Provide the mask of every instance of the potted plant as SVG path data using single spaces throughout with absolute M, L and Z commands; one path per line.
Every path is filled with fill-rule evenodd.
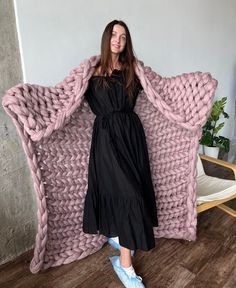
M 230 146 L 230 140 L 227 138 L 216 134 L 224 127 L 224 122 L 219 123 L 220 117 L 222 116 L 225 118 L 229 118 L 229 116 L 224 110 L 225 105 L 227 100 L 227 97 L 223 97 L 223 98 L 214 102 L 212 108 L 211 113 L 202 129 L 202 135 L 200 140 L 200 144 L 204 146 L 204 153 L 209 156 L 213 157 L 218 158 L 219 150 L 220 149 L 222 149 L 225 153 L 229 152 Z

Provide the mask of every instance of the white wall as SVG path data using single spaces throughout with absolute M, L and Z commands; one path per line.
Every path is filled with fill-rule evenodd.
M 73 67 L 77 66 L 83 60 L 95 54 L 100 54 L 100 39 L 106 24 L 114 19 L 120 19 L 126 22 L 132 35 L 134 49 L 139 59 L 163 76 L 172 76 L 186 72 L 202 71 L 211 73 L 219 82 L 215 99 L 227 96 L 228 100 L 226 110 L 230 115 L 222 134 L 227 137 L 233 137 L 235 101 L 236 91 L 236 40 L 235 36 L 236 20 L 235 14 L 236 4 L 235 0 L 144 0 L 121 0 L 117 1 L 101 0 L 97 1 L 93 0 L 82 1 L 74 0 L 67 1 L 57 0 L 15 0 L 24 76 L 25 82 L 47 85 L 54 85 L 63 79 Z

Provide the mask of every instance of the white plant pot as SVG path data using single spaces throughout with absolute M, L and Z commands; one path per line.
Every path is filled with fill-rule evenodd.
M 204 145 L 204 149 L 205 155 L 215 158 L 218 158 L 219 152 L 219 147 L 209 147 Z
M 200 144 L 199 143 L 198 153 L 203 154 L 204 154 L 204 145 Z

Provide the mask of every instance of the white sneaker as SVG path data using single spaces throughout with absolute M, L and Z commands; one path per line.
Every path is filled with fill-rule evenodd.
M 119 256 L 112 256 L 108 258 L 110 260 L 114 270 L 117 275 L 123 284 L 126 288 L 145 288 L 145 287 L 142 281 L 142 277 L 135 274 L 136 275 L 128 275 L 121 265 Z

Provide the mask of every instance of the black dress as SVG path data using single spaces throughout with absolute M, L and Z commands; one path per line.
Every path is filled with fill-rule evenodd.
M 100 234 L 110 237 L 118 236 L 120 245 L 129 249 L 138 249 L 147 251 L 155 247 L 155 243 L 153 231 L 153 226 L 158 226 L 157 211 L 155 198 L 150 169 L 149 159 L 144 130 L 139 117 L 133 110 L 139 92 L 142 87 L 137 77 L 133 100 L 131 101 L 123 85 L 124 81 L 123 74 L 121 70 L 114 69 L 111 75 L 106 77 L 109 87 L 98 86 L 99 76 L 92 76 L 89 80 L 88 87 L 85 93 L 85 99 L 87 100 L 92 111 L 96 116 L 94 123 L 90 151 L 88 175 L 88 188 L 84 203 L 83 226 L 83 232 L 91 234 Z

